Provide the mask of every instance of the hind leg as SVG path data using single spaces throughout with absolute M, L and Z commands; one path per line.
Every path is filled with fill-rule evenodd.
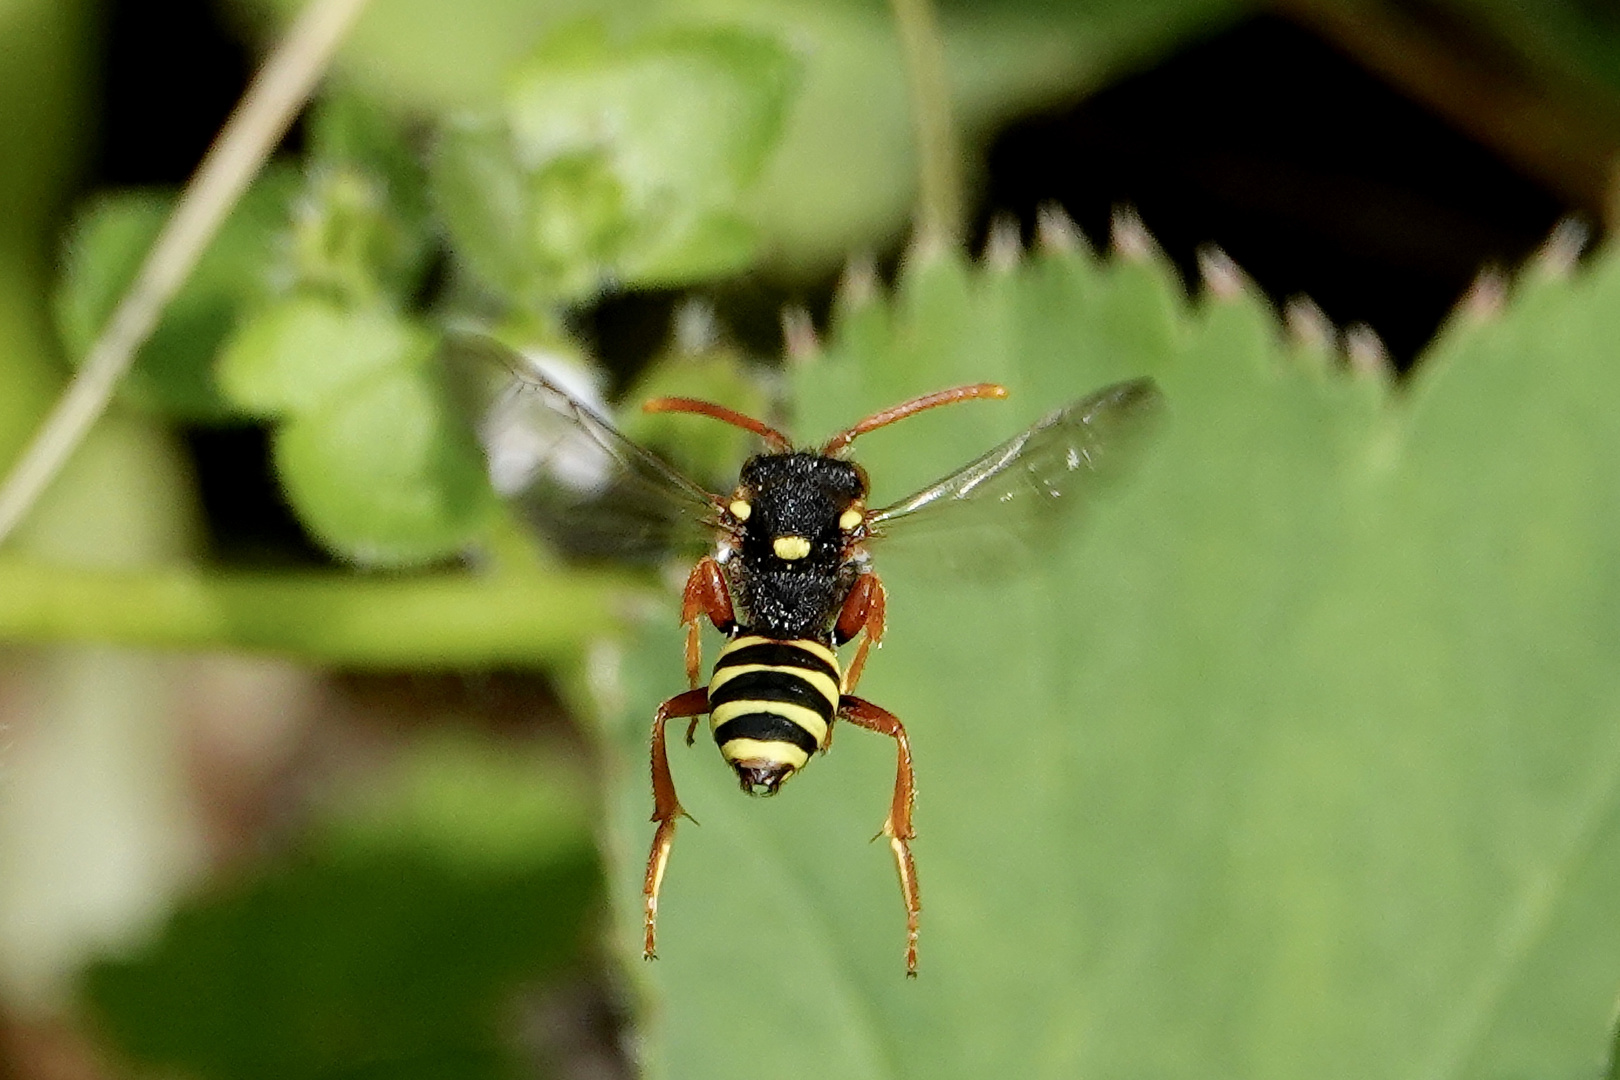
M 912 758 L 908 737 L 900 720 L 891 713 L 863 699 L 846 695 L 841 700 L 838 716 L 858 726 L 895 739 L 897 750 L 897 775 L 889 813 L 879 834 L 887 838 L 896 863 L 907 920 L 906 964 L 908 977 L 916 977 L 918 929 L 920 900 L 914 861 L 908 842 L 915 836 L 912 821 L 914 786 Z
M 671 850 L 677 819 L 686 814 L 679 804 L 667 759 L 665 725 L 671 719 L 699 716 L 708 711 L 707 690 L 698 687 L 673 697 L 660 706 L 653 722 L 651 740 L 651 772 L 655 806 L 651 820 L 658 822 L 649 856 L 644 883 L 645 922 L 644 958 L 656 958 L 656 922 L 659 893 Z

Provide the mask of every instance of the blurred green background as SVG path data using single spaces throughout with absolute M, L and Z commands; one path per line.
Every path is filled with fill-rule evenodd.
M 939 0 L 908 53 L 896 19 L 917 6 L 868 0 L 373 1 L 329 78 L 168 312 L 112 408 L 0 556 L 0 1077 L 888 1076 L 1598 1077 L 1607 1071 L 1620 975 L 1620 426 L 1615 425 L 1620 268 L 1603 239 L 1619 208 L 1620 15 L 1598 3 Z M 915 420 L 862 445 L 879 501 L 900 496 L 1102 382 L 1151 373 L 1168 395 L 1171 422 L 1146 461 L 1033 567 L 991 557 L 947 572 L 899 549 L 879 562 L 891 592 L 890 634 L 862 689 L 908 722 L 918 753 L 923 977 L 902 979 L 900 905 L 877 831 L 893 777 L 890 747 L 852 730 L 778 800 L 744 800 L 710 747 L 674 748 L 676 782 L 701 828 L 683 825 L 665 886 L 660 962 L 638 959 L 647 719 L 682 683 L 669 573 L 578 561 L 525 535 L 499 504 L 436 361 L 446 329 L 472 324 L 586 374 L 615 402 L 676 393 L 722 400 L 812 440 L 894 400 L 956 381 L 1002 380 L 1013 399 Z M 122 291 L 184 182 L 294 4 L 6 1 L 0 62 L 0 461 L 15 458 Z M 722 491 L 747 444 L 700 422 L 624 411 L 624 428 Z M 960 237 L 910 247 L 920 188 L 957 186 Z M 954 133 L 947 173 L 917 151 L 920 120 Z M 906 79 L 932 53 L 944 84 Z

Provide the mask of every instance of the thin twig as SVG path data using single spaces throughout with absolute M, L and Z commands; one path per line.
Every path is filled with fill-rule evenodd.
M 962 161 L 953 120 L 942 35 L 930 0 L 892 0 L 909 86 L 919 160 L 919 240 L 924 247 L 934 243 L 953 245 L 960 241 L 963 226 Z
M 210 649 L 232 648 L 274 653 L 327 664 L 427 668 L 549 665 L 577 657 L 588 639 L 620 630 L 645 593 L 646 583 L 611 573 L 549 570 L 485 574 L 438 572 L 367 576 L 345 571 L 256 573 L 161 567 L 114 571 L 59 566 L 0 555 L 0 640 L 34 643 L 92 641 L 145 648 Z
M 308 99 L 346 33 L 366 4 L 366 0 L 310 0 L 258 73 L 191 180 L 140 269 L 76 375 L 0 489 L 0 542 L 10 535 L 104 411 L 114 389 L 227 216 Z

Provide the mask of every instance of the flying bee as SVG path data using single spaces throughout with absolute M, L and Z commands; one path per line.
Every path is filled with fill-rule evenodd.
M 957 402 L 1006 397 L 1005 388 L 989 383 L 960 386 L 913 398 L 864 418 L 815 447 L 801 447 L 766 423 L 707 401 L 669 396 L 645 402 L 644 412 L 697 414 L 738 427 L 760 438 L 764 449 L 745 460 L 734 488 L 724 496 L 710 493 L 616 430 L 582 391 L 539 363 L 508 360 L 509 383 L 484 416 L 480 431 L 497 489 L 514 499 L 535 527 L 569 551 L 648 555 L 695 540 L 704 546 L 682 592 L 680 620 L 686 629 L 685 666 L 690 688 L 666 700 L 654 714 L 651 732 L 652 821 L 656 824 L 644 880 L 644 956 L 654 958 L 659 897 L 681 809 L 666 756 L 666 725 L 685 719 L 688 746 L 704 714 L 721 753 L 748 795 L 771 795 L 830 744 L 833 726 L 839 719 L 895 740 L 898 770 L 883 829 L 896 865 L 906 914 L 905 972 L 915 977 L 920 899 L 912 851 L 914 786 L 910 739 L 898 716 L 854 694 L 870 650 L 884 635 L 886 594 L 872 565 L 871 550 L 895 534 L 930 534 L 941 543 L 975 534 L 1005 547 L 1082 500 L 1090 481 L 1105 476 L 1160 404 L 1160 393 L 1149 378 L 1119 383 L 1064 406 L 989 452 L 896 503 L 871 507 L 867 474 L 848 454 L 856 438 L 922 411 Z M 702 683 L 700 625 L 705 619 L 726 638 L 706 684 Z M 846 669 L 837 650 L 858 641 Z

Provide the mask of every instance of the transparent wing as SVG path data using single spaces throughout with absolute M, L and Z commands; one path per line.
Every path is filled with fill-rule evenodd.
M 712 547 L 718 500 L 660 459 L 618 432 L 604 416 L 605 409 L 588 375 L 560 361 L 515 353 L 485 336 L 457 336 L 447 346 L 447 364 L 459 402 L 472 421 L 485 452 L 492 486 L 517 509 L 524 520 L 555 547 L 574 556 L 652 561 L 673 552 L 692 553 Z
M 1115 384 L 1057 410 L 973 462 L 869 517 L 868 528 L 886 547 L 915 546 L 926 550 L 933 564 L 951 573 L 963 570 L 989 571 L 1013 565 L 1049 544 L 1088 502 L 1125 472 L 1162 413 L 1163 397 L 1153 380 L 1144 378 Z

